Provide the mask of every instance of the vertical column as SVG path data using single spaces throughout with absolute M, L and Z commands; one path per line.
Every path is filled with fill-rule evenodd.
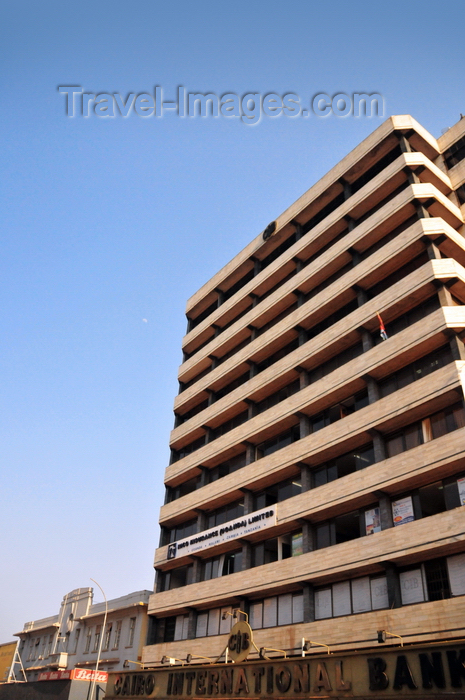
M 356 249 L 352 248 L 348 248 L 348 251 L 352 258 L 352 267 L 354 267 L 360 263 L 361 261 L 361 256 L 359 252 Z
M 155 580 L 154 589 L 155 593 L 159 593 L 162 592 L 163 588 L 163 573 L 160 569 L 155 569 Z
M 249 366 L 249 379 L 251 379 L 258 374 L 258 368 L 257 363 L 256 363 L 251 360 L 246 361 Z
M 261 261 L 255 257 L 251 255 L 251 259 L 254 263 L 254 276 L 257 276 L 261 271 Z
M 301 390 L 308 386 L 310 383 L 310 377 L 309 372 L 304 368 L 299 366 L 294 369 L 299 373 L 299 377 L 300 383 L 299 390 Z
M 159 543 L 160 541 L 159 547 L 165 546 L 169 543 L 170 535 L 170 531 L 167 527 L 163 526 L 160 526 L 160 536 Z
M 375 429 L 369 429 L 368 431 L 371 436 L 373 440 L 373 445 L 375 458 L 375 462 L 380 462 L 387 458 L 387 454 L 383 435 Z
M 304 438 L 311 434 L 311 422 L 309 416 L 303 413 L 299 412 L 295 414 L 299 419 L 299 431 L 300 439 Z
M 149 646 L 157 643 L 157 625 L 158 619 L 150 615 L 149 615 L 147 619 L 147 628 L 146 645 Z
M 248 417 L 247 419 L 249 420 L 257 415 L 258 415 L 258 410 L 256 402 L 253 401 L 249 399 L 245 399 L 244 401 L 248 406 Z
M 305 294 L 298 289 L 291 292 L 296 296 L 297 300 L 297 307 L 298 307 L 302 306 L 305 301 Z
M 366 303 L 368 300 L 368 295 L 366 290 L 361 287 L 357 285 L 353 285 L 352 288 L 356 293 L 357 297 L 357 303 L 359 307 Z
M 188 619 L 188 630 L 187 635 L 188 639 L 195 639 L 196 637 L 197 614 L 197 610 L 193 608 L 189 608 Z
M 199 483 L 199 487 L 203 487 L 209 483 L 209 476 L 210 470 L 206 467 L 202 465 L 198 465 L 198 468 L 201 470 L 200 475 Z
M 404 171 L 406 173 L 408 182 L 411 185 L 420 183 L 420 180 L 417 173 L 409 168 L 405 168 Z
M 254 308 L 257 304 L 259 301 L 259 296 L 253 293 L 249 293 L 248 295 L 252 300 L 252 308 Z
M 218 288 L 214 290 L 216 291 L 218 295 L 217 305 L 218 309 L 224 302 L 224 292 L 220 289 Z
M 252 548 L 250 542 L 245 540 L 241 540 L 242 548 L 242 569 L 243 571 L 251 568 L 252 564 Z
M 255 461 L 256 452 L 256 448 L 254 444 L 246 441 L 246 442 L 242 443 L 246 446 L 246 465 L 247 465 Z
M 402 606 L 399 574 L 396 565 L 390 562 L 384 562 L 383 565 L 386 573 L 389 607 L 391 608 L 398 608 Z
M 302 528 L 303 553 L 307 553 L 315 550 L 315 532 L 312 523 L 307 520 L 303 519 L 299 519 L 298 521 Z
M 300 462 L 298 465 L 301 471 L 301 476 L 302 492 L 310 491 L 314 486 L 313 472 L 307 464 Z
M 371 349 L 374 345 L 373 338 L 371 334 L 368 330 L 363 327 L 359 327 L 357 330 L 362 340 L 362 344 L 363 352 L 366 352 Z
M 197 526 L 196 530 L 198 534 L 206 529 L 207 529 L 207 517 L 205 512 L 200 509 L 194 509 L 197 514 Z
M 394 523 L 393 522 L 391 502 L 390 496 L 386 493 L 382 491 L 373 491 L 374 495 L 378 498 L 379 502 L 380 516 L 380 522 L 382 530 L 388 529 L 393 527 Z
M 430 215 L 427 206 L 429 202 L 424 203 L 419 200 L 414 200 L 415 208 L 417 215 L 419 219 L 426 218 L 430 218 Z
M 295 231 L 296 241 L 300 240 L 301 238 L 304 234 L 303 229 L 300 223 L 293 219 L 291 223 L 295 226 Z
M 399 133 L 398 136 L 400 148 L 402 153 L 412 152 L 412 149 L 408 140 L 407 136 L 402 133 Z
M 192 556 L 193 564 L 192 579 L 192 583 L 197 583 L 201 581 L 202 565 L 202 560 L 198 557 L 196 557 Z
M 362 377 L 366 384 L 367 388 L 369 403 L 371 404 L 379 400 L 380 396 L 379 386 L 377 381 L 372 377 L 368 373 Z
M 251 325 L 248 325 L 247 327 L 251 332 L 251 337 L 250 335 L 251 342 L 255 340 L 258 336 L 258 330 L 255 326 Z
M 203 425 L 201 426 L 205 433 L 205 444 L 207 444 L 213 440 L 214 440 L 214 430 L 210 427 L 207 425 Z
M 314 622 L 315 620 L 315 609 L 314 592 L 314 588 L 312 584 L 308 583 L 302 583 L 303 597 L 303 617 L 305 623 Z
M 253 512 L 254 508 L 254 496 L 253 492 L 245 488 L 241 488 L 240 490 L 244 495 L 244 515 L 248 515 Z
M 465 361 L 465 349 L 463 341 L 454 333 L 450 338 L 449 343 L 452 355 L 454 361 Z
M 299 344 L 299 346 L 301 346 L 307 342 L 308 338 L 308 333 L 306 329 L 301 326 L 296 326 L 295 325 L 294 330 L 298 332 Z

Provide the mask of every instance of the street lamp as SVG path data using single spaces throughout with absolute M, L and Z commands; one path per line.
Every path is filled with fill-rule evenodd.
M 100 636 L 94 678 L 91 685 L 91 690 L 89 700 L 94 700 L 95 687 L 97 679 L 98 671 L 103 640 L 103 638 L 106 632 L 106 624 L 108 609 L 108 605 L 106 596 L 102 588 L 99 583 L 92 578 L 90 578 L 99 588 L 104 598 L 105 604 L 105 610 L 102 628 Z

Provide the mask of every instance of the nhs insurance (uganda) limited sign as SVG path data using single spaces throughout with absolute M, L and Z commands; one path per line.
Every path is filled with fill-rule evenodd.
M 264 529 L 276 525 L 277 520 L 276 509 L 276 505 L 274 505 L 228 522 L 222 525 L 211 528 L 200 533 L 177 541 L 168 546 L 168 559 L 173 559 L 179 556 L 189 555 L 210 547 L 232 540 L 243 537 L 247 535 Z

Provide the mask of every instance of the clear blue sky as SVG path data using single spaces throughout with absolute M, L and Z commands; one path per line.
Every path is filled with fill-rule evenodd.
M 163 496 L 163 474 L 169 455 L 168 445 L 187 298 L 282 211 L 383 121 L 378 118 L 264 118 L 253 127 L 238 119 L 180 118 L 171 113 L 159 118 L 68 119 L 58 85 L 81 85 L 86 92 L 153 92 L 155 85 L 164 87 L 165 99 L 174 98 L 178 84 L 194 93 L 295 93 L 306 103 L 316 93 L 380 92 L 386 100 L 386 115 L 410 113 L 437 137 L 465 111 L 463 88 L 464 48 L 460 30 L 465 14 L 463 2 L 315 2 L 311 0 L 211 2 L 94 0 L 26 2 L 18 0 L 3 4 L 1 33 L 2 77 L 0 118 L 3 138 L 1 180 L 2 219 L 0 373 L 1 511 L 0 643 L 9 641 L 26 621 L 55 614 L 64 593 L 97 580 L 110 598 L 153 586 L 153 553 L 158 541 L 158 514 Z

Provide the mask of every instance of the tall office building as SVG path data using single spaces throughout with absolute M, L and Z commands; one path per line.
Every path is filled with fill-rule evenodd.
M 227 642 L 235 608 L 247 615 L 255 641 L 248 660 L 258 659 L 261 647 L 269 658 L 302 656 L 302 639 L 311 653 L 329 648 L 332 653 L 377 653 L 391 645 L 451 643 L 465 636 L 465 413 L 464 408 L 465 346 L 465 228 L 461 206 L 465 201 L 465 118 L 436 140 L 410 116 L 392 116 L 305 193 L 209 281 L 187 303 L 188 330 L 184 339 L 170 461 L 165 474 L 166 500 L 160 513 L 161 540 L 155 555 L 156 589 L 149 602 L 151 630 L 142 660 L 149 666 L 158 666 L 163 656 L 183 661 L 187 654 L 216 658 Z M 464 680 L 462 658 L 453 656 L 445 683 L 455 687 Z M 443 688 L 435 660 L 427 655 L 430 681 Z M 410 688 L 405 669 L 398 678 Z

